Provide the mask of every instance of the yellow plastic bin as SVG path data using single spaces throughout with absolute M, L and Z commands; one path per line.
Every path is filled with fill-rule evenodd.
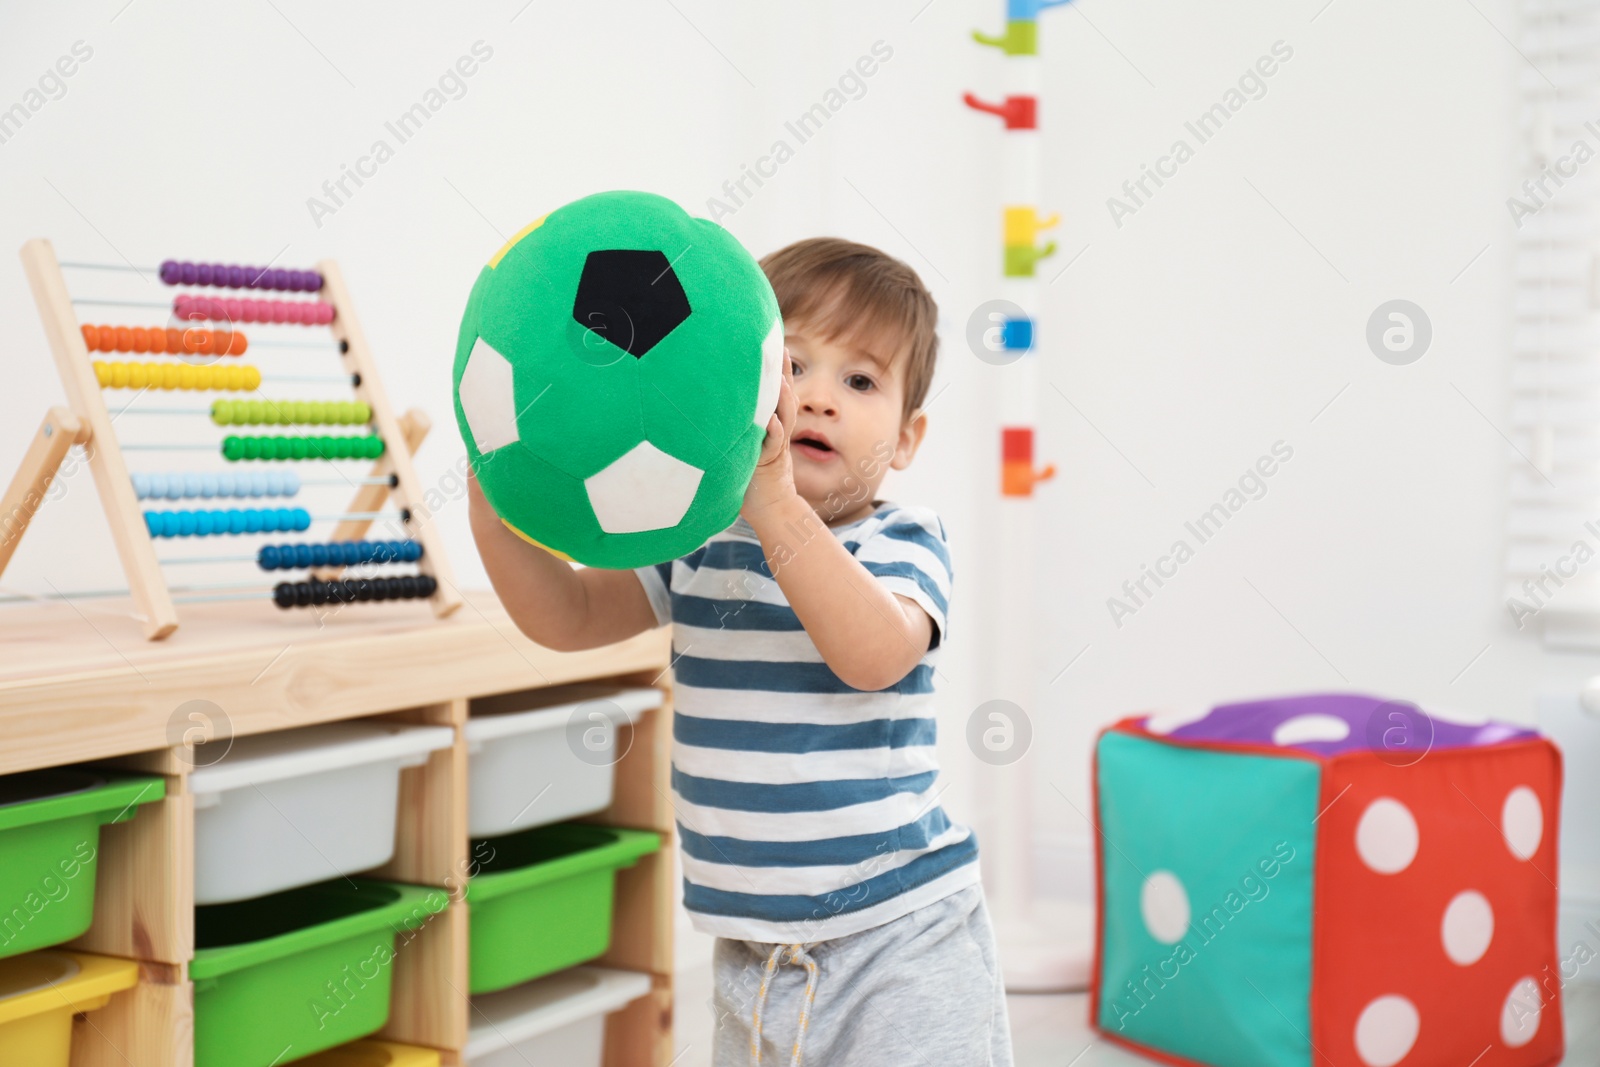
M 75 952 L 48 949 L 0 960 L 0 1064 L 34 1067 L 69 1067 L 73 1015 L 102 1008 L 114 993 L 134 987 L 138 980 L 138 965 L 134 961 Z
M 438 1050 L 371 1039 L 365 1039 L 327 1050 L 296 1062 L 296 1067 L 440 1067 L 441 1056 Z

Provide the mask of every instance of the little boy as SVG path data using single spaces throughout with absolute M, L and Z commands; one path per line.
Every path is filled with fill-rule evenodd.
M 933 681 L 952 575 L 942 522 L 930 509 L 883 502 L 874 496 L 887 471 L 909 466 L 926 431 L 925 404 L 937 354 L 936 304 L 912 269 L 875 248 L 821 237 L 792 244 L 760 262 L 777 295 L 786 331 L 785 379 L 738 521 L 687 557 L 634 571 L 577 569 L 510 533 L 472 483 L 471 522 L 489 576 L 512 618 L 530 638 L 553 649 L 578 650 L 617 641 L 659 624 L 673 624 L 674 706 L 673 799 L 683 867 L 685 904 L 697 929 L 715 935 L 713 1064 L 802 1062 L 841 1067 L 937 1063 L 944 1067 L 1010 1067 L 1011 1049 L 1002 983 L 971 830 L 948 819 L 938 803 Z

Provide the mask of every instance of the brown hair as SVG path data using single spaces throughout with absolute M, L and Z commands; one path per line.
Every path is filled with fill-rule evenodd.
M 759 260 L 776 295 L 785 322 L 804 321 L 817 329 L 822 340 L 859 345 L 892 366 L 905 359 L 903 419 L 908 419 L 924 405 L 934 373 L 938 347 L 936 303 L 912 267 L 872 247 L 829 236 L 797 241 Z

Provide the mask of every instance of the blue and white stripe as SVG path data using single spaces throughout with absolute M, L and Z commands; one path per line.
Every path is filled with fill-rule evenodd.
M 881 925 L 978 881 L 977 844 L 969 828 L 951 821 L 938 804 L 934 672 L 946 625 L 952 571 L 943 526 L 931 509 L 882 504 L 867 518 L 830 531 L 886 588 L 919 604 L 935 623 L 932 649 L 896 685 L 875 693 L 847 687 L 825 663 L 768 569 L 760 542 L 743 519 L 687 557 L 637 571 L 659 621 L 673 624 L 675 702 L 672 786 L 680 839 L 686 904 L 698 929 L 717 935 L 763 942 L 821 941 Z

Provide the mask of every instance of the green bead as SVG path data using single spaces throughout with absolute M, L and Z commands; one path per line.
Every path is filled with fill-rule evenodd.
M 228 420 L 225 405 L 227 401 L 217 400 L 211 405 L 210 414 L 213 423 L 217 425 L 228 425 Z
M 359 424 L 363 424 L 369 421 L 371 417 L 371 410 L 368 404 L 357 400 L 354 405 L 357 414 L 354 421 Z
M 232 461 L 238 461 L 243 453 L 243 446 L 239 437 L 230 435 L 224 438 L 222 450 L 225 459 Z
M 375 436 L 371 436 L 366 439 L 370 442 L 369 451 L 369 458 L 379 458 L 385 453 L 385 442 L 379 437 Z
M 242 459 L 251 460 L 258 460 L 261 456 L 261 439 L 256 437 L 245 437 L 240 439 Z

